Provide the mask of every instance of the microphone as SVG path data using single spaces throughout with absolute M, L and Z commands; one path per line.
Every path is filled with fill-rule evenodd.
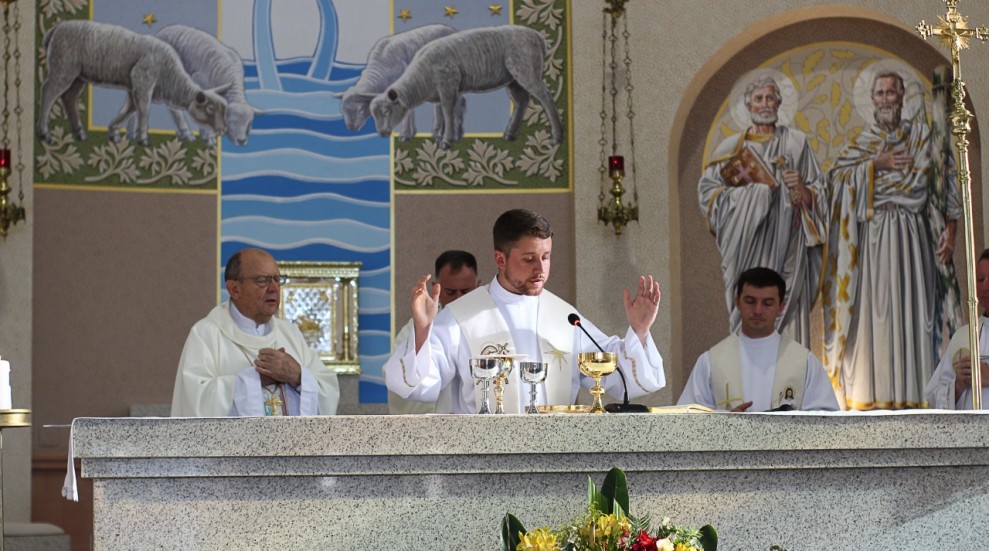
M 648 407 L 640 404 L 629 404 L 627 384 L 626 379 L 620 367 L 616 366 L 616 370 L 622 380 L 624 394 L 623 399 L 623 403 L 610 403 L 605 405 L 604 408 L 608 413 L 649 413 Z M 572 325 L 580 328 L 584 333 L 603 354 L 607 352 L 602 348 L 582 325 L 580 318 L 575 312 L 568 315 L 568 322 Z

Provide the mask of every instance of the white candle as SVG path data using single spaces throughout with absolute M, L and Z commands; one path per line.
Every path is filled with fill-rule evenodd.
M 5 360 L 0 360 L 0 410 L 5 409 L 12 409 L 11 389 L 9 380 L 10 368 L 9 362 Z

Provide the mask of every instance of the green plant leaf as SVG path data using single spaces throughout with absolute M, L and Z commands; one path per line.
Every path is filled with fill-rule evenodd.
M 599 490 L 590 477 L 588 477 L 588 503 L 591 508 L 601 512 L 606 512 L 606 509 L 609 508 L 611 501 L 603 494 Z
M 712 525 L 708 524 L 700 528 L 699 530 L 701 534 L 700 541 L 704 551 L 717 551 L 718 541 L 718 536 L 716 530 Z
M 615 512 L 613 504 L 620 506 L 623 513 L 629 512 L 629 497 L 626 476 L 623 470 L 617 467 L 613 467 L 607 474 L 602 485 L 601 492 L 606 497 L 606 506 L 609 510 L 601 509 L 601 511 L 607 514 L 611 514 Z
M 501 535 L 502 551 L 515 551 L 519 544 L 520 538 L 519 533 L 526 534 L 526 529 L 517 517 L 507 512 L 503 519 L 501 529 Z

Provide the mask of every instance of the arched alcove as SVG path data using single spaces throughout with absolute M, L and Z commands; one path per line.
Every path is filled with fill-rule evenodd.
M 671 217 L 671 236 L 679 251 L 678 296 L 682 297 L 682 306 L 675 311 L 673 342 L 676 357 L 681 358 L 669 380 L 674 397 L 678 397 L 697 356 L 727 335 L 728 327 L 720 255 L 699 206 L 697 189 L 705 154 L 713 124 L 721 116 L 737 82 L 752 70 L 766 66 L 789 52 L 805 50 L 818 43 L 822 50 L 849 45 L 898 58 L 929 79 L 936 67 L 950 63 L 945 55 L 932 44 L 922 40 L 916 32 L 904 28 L 883 15 L 859 8 L 828 6 L 791 10 L 743 30 L 704 65 L 691 82 L 677 113 L 670 142 L 669 179 L 676 184 L 670 195 L 677 217 Z M 982 171 L 980 136 L 976 125 L 969 136 L 976 237 L 982 235 L 982 195 L 979 189 Z M 964 293 L 963 233 L 959 227 L 955 261 Z M 823 343 L 819 310 L 814 317 L 815 333 L 814 350 L 820 355 Z M 830 165 L 829 159 L 818 158 L 823 169 Z M 815 68 L 825 74 L 830 68 L 826 65 Z M 795 71 L 802 71 L 803 67 L 791 67 Z M 969 111 L 976 112 L 969 102 Z

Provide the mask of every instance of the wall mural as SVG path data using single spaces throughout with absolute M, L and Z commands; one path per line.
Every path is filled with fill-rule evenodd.
M 730 329 L 738 330 L 740 319 L 734 308 L 734 282 L 740 272 L 752 266 L 771 266 L 787 280 L 787 305 L 780 322 L 781 330 L 815 350 L 823 339 L 824 362 L 842 406 L 855 409 L 922 407 L 923 389 L 952 332 L 963 321 L 952 254 L 955 224 L 961 213 L 954 178 L 954 165 L 945 126 L 943 93 L 932 94 L 931 79 L 888 52 L 856 43 L 815 43 L 784 52 L 739 79 L 712 124 L 705 147 L 703 175 L 698 185 L 698 201 L 721 254 Z M 825 334 L 812 334 L 811 312 L 820 300 Z
M 219 270 L 233 252 L 249 245 L 267 249 L 280 261 L 360 261 L 360 402 L 375 403 L 387 400 L 380 370 L 391 348 L 391 209 L 393 190 L 477 191 L 520 189 L 570 190 L 569 150 L 568 7 L 566 0 L 525 0 L 483 3 L 411 0 L 398 7 L 386 0 L 230 0 L 214 3 L 195 0 L 45 0 L 38 4 L 38 27 L 36 176 L 40 184 L 217 193 L 221 202 Z

